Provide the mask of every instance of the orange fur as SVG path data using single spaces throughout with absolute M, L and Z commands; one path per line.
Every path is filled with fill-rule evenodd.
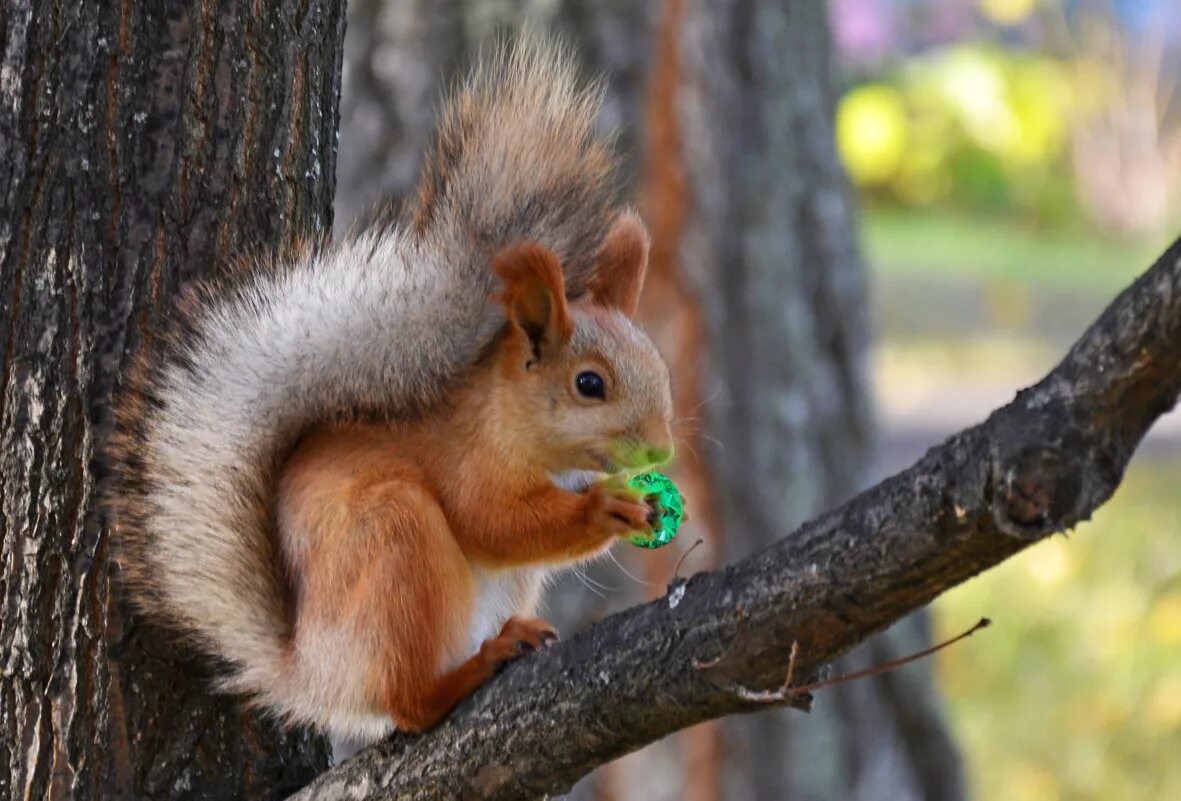
M 464 653 L 476 614 L 476 571 L 554 565 L 594 556 L 617 537 L 649 527 L 650 507 L 621 481 L 607 478 L 579 494 L 554 485 L 551 471 L 603 468 L 600 460 L 620 438 L 637 444 L 632 461 L 665 458 L 671 453 L 667 376 L 631 388 L 621 358 L 654 360 L 648 351 L 613 353 L 637 345 L 633 328 L 603 308 L 599 297 L 567 304 L 560 265 L 552 253 L 533 242 L 509 247 L 496 258 L 493 269 L 506 281 L 502 298 L 510 328 L 444 409 L 414 422 L 330 424 L 310 433 L 284 467 L 280 484 L 278 519 L 282 548 L 295 593 L 295 659 L 359 659 L 365 704 L 390 716 L 399 728 L 418 731 L 434 724 L 465 696 L 494 675 L 497 665 L 549 642 L 554 630 L 543 622 L 514 616 L 473 655 Z M 577 397 L 567 378 L 590 365 L 611 376 L 612 389 L 625 400 L 629 391 L 643 395 L 613 410 Z M 311 654 L 328 633 L 344 631 L 356 646 L 351 654 Z M 593 436 L 567 437 L 560 428 L 596 413 L 603 418 Z M 550 419 L 552 408 L 568 416 Z

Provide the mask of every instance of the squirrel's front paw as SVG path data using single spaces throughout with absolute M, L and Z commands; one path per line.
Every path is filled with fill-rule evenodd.
M 590 525 L 596 530 L 612 536 L 624 536 L 635 533 L 651 532 L 654 519 L 653 510 L 642 493 L 619 482 L 610 480 L 593 486 L 588 492 L 588 512 Z

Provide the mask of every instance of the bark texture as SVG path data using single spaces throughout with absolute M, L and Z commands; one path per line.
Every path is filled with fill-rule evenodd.
M 238 699 L 210 695 L 205 665 L 197 664 L 163 634 L 140 625 L 122 610 L 96 500 L 107 411 L 122 366 L 179 285 L 237 254 L 285 249 L 301 237 L 322 235 L 330 229 L 344 16 L 342 0 L 175 0 L 168 2 L 5 0 L 0 10 L 0 421 L 0 564 L 4 610 L 0 618 L 0 798 L 265 798 L 285 782 L 299 782 L 327 764 L 323 744 L 301 732 L 281 733 L 273 723 L 243 710 Z
M 1114 492 L 1135 449 L 1153 422 L 1174 406 L 1181 391 L 1181 239 L 1103 313 L 1050 374 L 978 425 L 954 436 L 907 469 L 807 524 L 769 548 L 726 568 L 672 583 L 665 597 L 617 614 L 547 651 L 522 659 L 465 702 L 441 725 L 422 737 L 396 736 L 325 774 L 300 795 L 307 799 L 538 798 L 564 790 L 593 767 L 676 730 L 707 719 L 775 704 L 808 707 L 810 698 L 775 691 L 782 685 L 793 644 L 800 649 L 794 672 L 798 682 L 816 675 L 825 664 L 947 590 L 1041 539 L 1083 521 Z

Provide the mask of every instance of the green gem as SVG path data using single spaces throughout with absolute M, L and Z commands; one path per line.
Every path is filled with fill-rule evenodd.
M 651 534 L 634 534 L 627 538 L 634 545 L 651 549 L 666 545 L 675 537 L 682 521 L 683 511 L 683 499 L 678 489 L 671 479 L 661 473 L 653 471 L 633 476 L 628 482 L 628 486 L 641 492 L 646 496 L 657 496 L 651 500 L 663 510 Z

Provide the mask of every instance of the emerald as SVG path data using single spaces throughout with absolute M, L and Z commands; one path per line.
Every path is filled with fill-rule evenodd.
M 653 471 L 633 476 L 628 482 L 628 486 L 643 493 L 645 497 L 660 513 L 651 534 L 633 534 L 627 538 L 631 543 L 640 547 L 652 549 L 666 545 L 674 539 L 681 524 L 683 515 L 683 499 L 673 480 L 658 472 Z

